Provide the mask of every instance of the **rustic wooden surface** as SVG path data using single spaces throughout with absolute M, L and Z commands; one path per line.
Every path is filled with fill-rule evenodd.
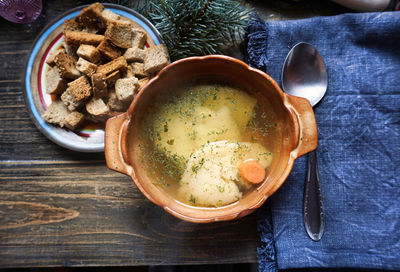
M 258 240 L 255 214 L 235 221 L 201 225 L 181 221 L 166 213 L 143 197 L 129 177 L 107 170 L 103 154 L 83 154 L 64 149 L 52 143 L 36 129 L 27 112 L 23 96 L 22 80 L 25 60 L 34 39 L 46 23 L 70 8 L 91 1 L 60 1 L 50 0 L 44 2 L 43 12 L 37 21 L 28 25 L 12 24 L 0 18 L 0 267 L 87 266 L 189 264 L 257 262 L 256 251 Z M 263 18 L 270 20 L 299 18 L 340 13 L 343 9 L 327 1 L 246 1 L 249 6 L 255 7 Z

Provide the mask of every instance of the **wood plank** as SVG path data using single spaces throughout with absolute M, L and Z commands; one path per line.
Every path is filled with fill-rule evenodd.
M 0 267 L 58 266 L 65 265 L 120 265 L 176 264 L 256 262 L 256 219 L 254 215 L 239 220 L 205 225 L 194 224 L 182 221 L 168 214 L 144 198 L 129 177 L 107 170 L 103 160 L 79 160 L 73 157 L 69 160 L 59 161 L 48 160 L 0 162 L 0 229 Z

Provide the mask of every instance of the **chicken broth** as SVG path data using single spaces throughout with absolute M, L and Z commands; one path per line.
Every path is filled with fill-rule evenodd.
M 224 85 L 213 85 L 197 84 L 192 86 L 186 86 L 157 98 L 143 123 L 143 128 L 140 133 L 142 161 L 148 174 L 154 183 L 178 200 L 188 205 L 208 207 L 218 207 L 230 204 L 239 200 L 247 192 L 256 186 L 247 180 L 245 175 L 241 175 L 239 169 L 243 163 L 250 160 L 257 162 L 267 175 L 270 166 L 280 147 L 280 129 L 275 119 L 275 115 L 268 101 L 257 98 L 239 89 Z

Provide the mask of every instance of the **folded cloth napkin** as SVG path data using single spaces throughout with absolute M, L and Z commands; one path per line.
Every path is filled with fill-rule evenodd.
M 328 73 L 328 89 L 324 98 L 314 108 L 318 126 L 319 141 L 318 152 L 319 171 L 325 216 L 325 233 L 318 243 L 308 238 L 303 226 L 302 205 L 306 166 L 305 156 L 296 160 L 293 170 L 284 184 L 259 211 L 259 231 L 262 243 L 258 250 L 260 271 L 273 271 L 277 269 L 308 268 L 362 268 L 400 270 L 400 12 L 345 14 L 336 16 L 287 21 L 264 21 L 259 18 L 250 23 L 248 36 L 247 61 L 253 66 L 265 71 L 281 85 L 281 72 L 285 58 L 291 47 L 300 42 L 312 43 L 323 57 Z

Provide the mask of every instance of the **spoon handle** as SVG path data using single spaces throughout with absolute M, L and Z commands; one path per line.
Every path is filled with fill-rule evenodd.
M 319 180 L 319 176 L 317 162 L 317 151 L 315 150 L 308 154 L 308 158 L 307 179 L 306 179 L 304 196 L 303 205 L 303 215 L 305 228 L 307 233 L 311 239 L 315 241 L 319 241 L 323 235 L 324 227 L 324 217 L 321 192 Z

